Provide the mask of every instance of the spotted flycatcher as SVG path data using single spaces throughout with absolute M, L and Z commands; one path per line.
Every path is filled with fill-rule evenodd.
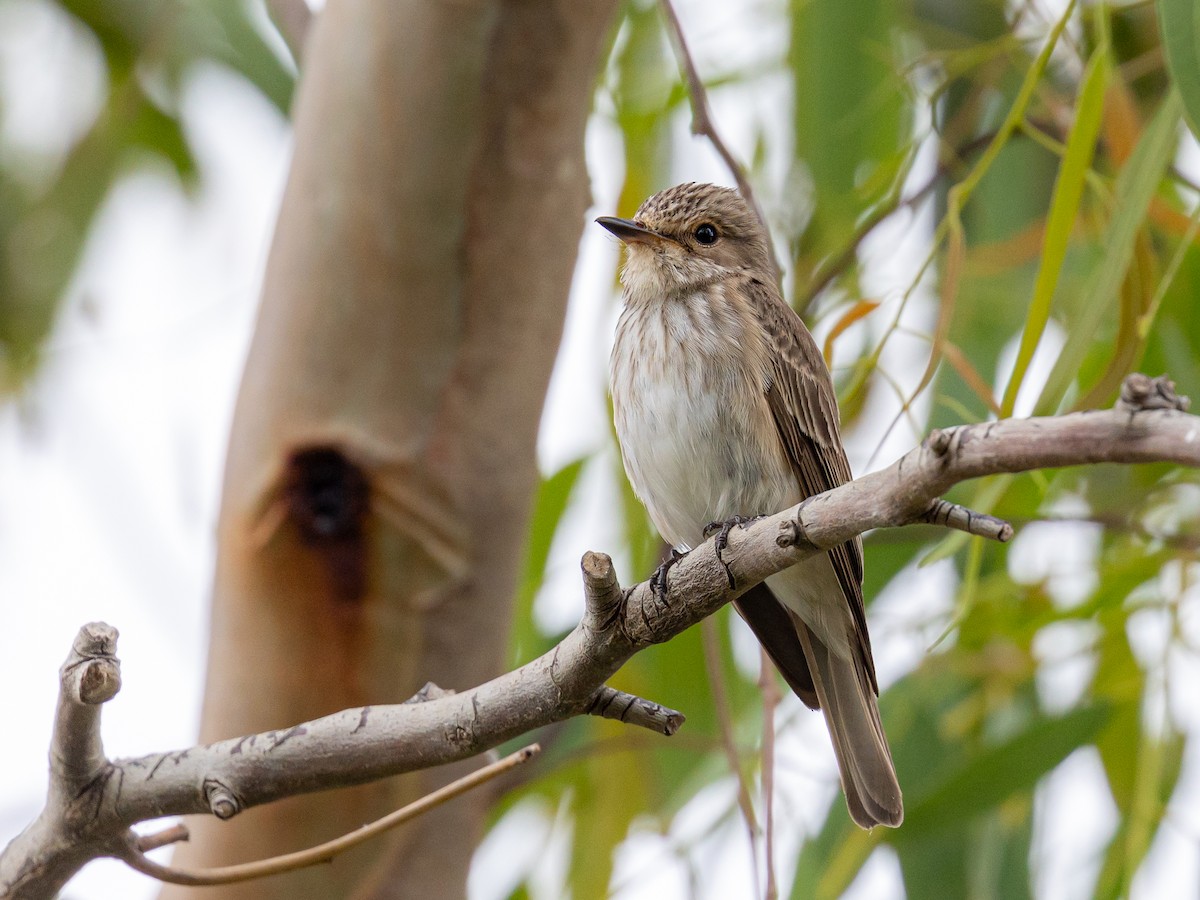
M 644 202 L 632 220 L 604 217 L 596 220 L 629 247 L 622 275 L 624 302 L 611 359 L 611 384 L 616 426 L 627 476 L 662 537 L 684 553 L 702 540 L 709 523 L 776 512 L 851 480 L 851 470 L 839 434 L 839 416 L 830 375 L 808 329 L 783 298 L 771 273 L 766 232 L 743 198 L 732 189 L 691 182 L 662 191 Z M 822 708 L 831 737 L 850 814 L 861 827 L 898 826 L 903 818 L 902 798 L 875 699 L 878 689 L 863 606 L 861 542 L 856 539 L 780 572 L 733 602 L 798 697 L 811 708 Z

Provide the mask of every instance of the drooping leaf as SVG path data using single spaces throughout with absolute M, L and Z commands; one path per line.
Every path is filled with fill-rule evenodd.
M 826 336 L 823 347 L 823 354 L 827 365 L 831 365 L 833 356 L 833 346 L 838 337 L 854 324 L 867 316 L 880 306 L 878 302 L 864 299 L 854 304 L 842 314 Z
M 22 163 L 18 157 L 0 159 L 0 196 L 5 202 L 0 217 L 0 316 L 0 393 L 16 388 L 35 369 L 98 212 L 117 179 L 156 158 L 167 160 L 185 189 L 197 182 L 197 164 L 180 116 L 185 79 L 203 63 L 226 65 L 260 90 L 284 114 L 289 108 L 294 76 L 269 44 L 249 3 L 236 0 L 53 0 L 50 5 L 73 19 L 73 26 L 95 41 L 105 65 L 107 94 L 94 121 L 65 153 L 65 161 L 55 167 L 50 181 L 30 190 L 16 169 Z
M 548 649 L 552 636 L 541 635 L 533 620 L 533 606 L 537 593 L 543 582 L 553 540 L 586 460 L 580 459 L 568 464 L 552 475 L 542 480 L 535 498 L 521 579 L 514 601 L 514 627 L 511 658 L 514 665 L 522 664 Z
M 1071 323 L 1067 341 L 1054 366 L 1035 409 L 1037 415 L 1051 414 L 1058 408 L 1092 343 L 1103 317 L 1114 309 L 1120 287 L 1134 251 L 1135 239 L 1153 195 L 1162 178 L 1164 168 L 1174 152 L 1181 105 L 1178 94 L 1172 91 L 1164 101 L 1117 180 L 1114 211 L 1103 240 L 1104 252 L 1099 265 L 1094 268 L 1083 292 L 1086 301 L 1080 305 L 1077 319 Z
M 1083 194 L 1085 177 L 1090 168 L 1102 119 L 1103 106 L 1110 65 L 1107 44 L 1101 44 L 1093 53 L 1085 71 L 1073 124 L 1052 197 L 1038 273 L 1013 371 L 1001 404 L 1001 416 L 1011 416 L 1019 389 L 1050 316 L 1051 306 Z
M 1032 788 L 1041 777 L 1050 771 L 1078 747 L 1092 740 L 1108 719 L 1111 711 L 1104 704 L 1082 707 L 1055 718 L 1041 718 L 1013 738 L 978 752 L 957 770 L 946 773 L 941 784 L 906 809 L 906 830 L 897 833 L 896 842 L 901 843 L 926 830 L 950 828 L 999 803 L 1016 793 Z
M 676 91 L 679 80 L 673 61 L 668 57 L 661 16 L 656 3 L 639 0 L 629 0 L 624 6 L 624 14 L 612 65 L 615 112 L 625 143 L 625 174 L 618 206 L 618 215 L 631 216 L 642 201 L 661 188 L 671 157 L 667 112 L 686 95 Z
M 1200 10 L 1192 0 L 1155 0 L 1162 37 L 1162 44 L 1170 74 L 1182 101 L 1185 118 L 1193 134 L 1200 139 Z
M 897 7 L 882 0 L 796 0 L 790 4 L 791 28 L 788 62 L 794 82 L 794 135 L 798 164 L 813 193 L 815 205 L 801 242 L 800 269 L 807 273 L 853 233 L 856 217 L 889 189 L 891 177 L 879 177 L 879 168 L 892 166 L 892 177 L 907 148 L 906 124 L 910 115 L 905 81 L 896 77 L 892 56 L 892 34 Z
M 572 897 L 578 900 L 605 900 L 608 896 L 616 847 L 626 838 L 633 820 L 646 809 L 648 797 L 647 789 L 652 786 L 645 768 L 639 765 L 638 754 L 628 751 L 594 754 L 579 766 L 579 776 L 574 782 L 573 814 L 574 832 L 568 875 L 568 884 Z

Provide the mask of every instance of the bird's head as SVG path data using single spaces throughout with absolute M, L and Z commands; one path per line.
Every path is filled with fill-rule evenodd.
M 630 250 L 621 278 L 630 294 L 661 298 L 679 292 L 691 292 L 728 275 L 752 272 L 765 275 L 771 272 L 765 233 L 755 214 L 736 190 L 710 184 L 684 183 L 657 193 L 643 203 L 631 220 L 603 216 L 596 221 L 622 240 Z

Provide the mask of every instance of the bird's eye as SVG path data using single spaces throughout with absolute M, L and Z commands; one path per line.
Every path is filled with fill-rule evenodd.
M 715 227 L 709 223 L 705 223 L 700 225 L 695 229 L 694 234 L 695 239 L 701 244 L 706 245 L 712 245 L 718 240 L 718 234 Z

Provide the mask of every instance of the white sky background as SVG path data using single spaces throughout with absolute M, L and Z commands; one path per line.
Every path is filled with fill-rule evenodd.
M 0 407 L 0 612 L 4 626 L 0 683 L 23 686 L 2 699 L 10 727 L 0 748 L 0 845 L 37 814 L 44 796 L 47 745 L 60 665 L 80 624 L 100 618 L 120 628 L 124 688 L 105 708 L 103 734 L 110 756 L 140 755 L 194 742 L 203 675 L 217 499 L 226 437 L 289 151 L 288 123 L 239 79 L 210 67 L 190 77 L 183 111 L 203 177 L 196 202 L 185 201 L 166 169 L 124 180 L 107 202 L 41 370 L 20 400 Z M 0 152 L 53 153 L 87 124 L 97 101 L 97 65 L 66 22 L 37 0 L 0 3 Z M 538 456 L 545 472 L 606 445 L 609 428 L 603 390 L 617 300 L 611 294 L 618 247 L 605 231 L 585 227 L 563 345 L 547 404 Z M 726 780 L 705 790 L 682 812 L 668 837 L 642 831 L 621 850 L 613 880 L 622 899 L 691 897 L 678 848 L 695 842 L 705 868 L 699 897 L 751 897 L 745 827 L 736 819 L 699 838 L 730 804 L 732 786 Z M 1051 778 L 1038 800 L 1041 897 L 1081 897 L 1080 872 L 1095 870 L 1115 820 L 1094 756 L 1079 754 Z M 531 801 L 516 808 L 484 845 L 472 868 L 470 886 L 474 900 L 502 898 L 530 871 L 538 898 L 555 898 L 564 874 L 569 817 Z M 836 772 L 822 721 L 787 700 L 779 754 L 779 844 L 785 848 L 819 825 L 826 804 L 836 801 Z M 620 529 L 607 505 L 610 487 L 603 459 L 590 467 L 557 542 L 536 614 L 549 627 L 573 625 L 579 613 L 577 561 L 582 550 L 620 546 Z M 935 566 L 893 585 L 871 610 L 881 680 L 890 684 L 917 662 L 934 636 L 913 626 L 946 611 L 953 580 L 948 566 Z M 723 74 L 746 60 L 783 53 L 783 29 L 770 29 L 774 4 L 706 4 L 690 0 L 679 9 L 701 72 Z M 1188 759 L 1171 818 L 1135 886 L 1140 897 L 1194 897 L 1200 894 L 1200 814 L 1188 813 L 1200 793 L 1197 759 Z M 748 157 L 754 128 L 765 126 L 775 161 L 788 159 L 788 145 L 771 110 L 788 101 L 785 81 L 768 78 L 715 92 L 711 99 L 723 133 L 738 156 Z M 1091 566 L 1095 537 L 1067 526 L 1021 534 L 1011 554 L 1013 570 L 1029 580 L 1053 573 L 1068 596 Z M 911 279 L 931 223 L 926 215 L 888 224 L 867 242 L 864 287 L 889 301 Z M 589 218 L 612 211 L 622 178 L 620 134 L 602 115 L 594 116 L 586 140 L 596 205 Z M 99 900 L 152 897 L 158 886 L 116 862 L 90 864 L 69 886 L 65 896 Z M 1076 697 L 1087 676 L 1066 651 L 1078 637 L 1066 634 L 1044 647 L 1049 666 L 1039 683 L 1048 699 Z M 731 181 L 706 143 L 690 136 L 682 113 L 675 124 L 679 180 Z M 882 851 L 869 863 L 850 895 L 875 898 L 902 897 L 895 857 Z M 908 337 L 889 349 L 884 364 L 909 387 L 920 377 L 926 344 Z M 879 440 L 880 425 L 847 435 L 854 469 L 860 473 Z M 912 445 L 914 434 L 902 423 L 873 463 L 880 467 Z M 1200 705 L 1179 696 L 1171 708 L 1190 728 L 1199 724 Z M 1142 627 L 1147 658 L 1161 658 L 1161 622 Z M 918 295 L 909 325 L 928 332 L 932 305 Z M 878 395 L 865 421 L 886 424 L 895 411 Z M 1175 660 L 1174 684 L 1195 680 L 1195 662 Z M 734 635 L 748 669 L 757 665 L 752 638 Z M 794 861 L 783 853 L 780 883 L 787 884 Z

